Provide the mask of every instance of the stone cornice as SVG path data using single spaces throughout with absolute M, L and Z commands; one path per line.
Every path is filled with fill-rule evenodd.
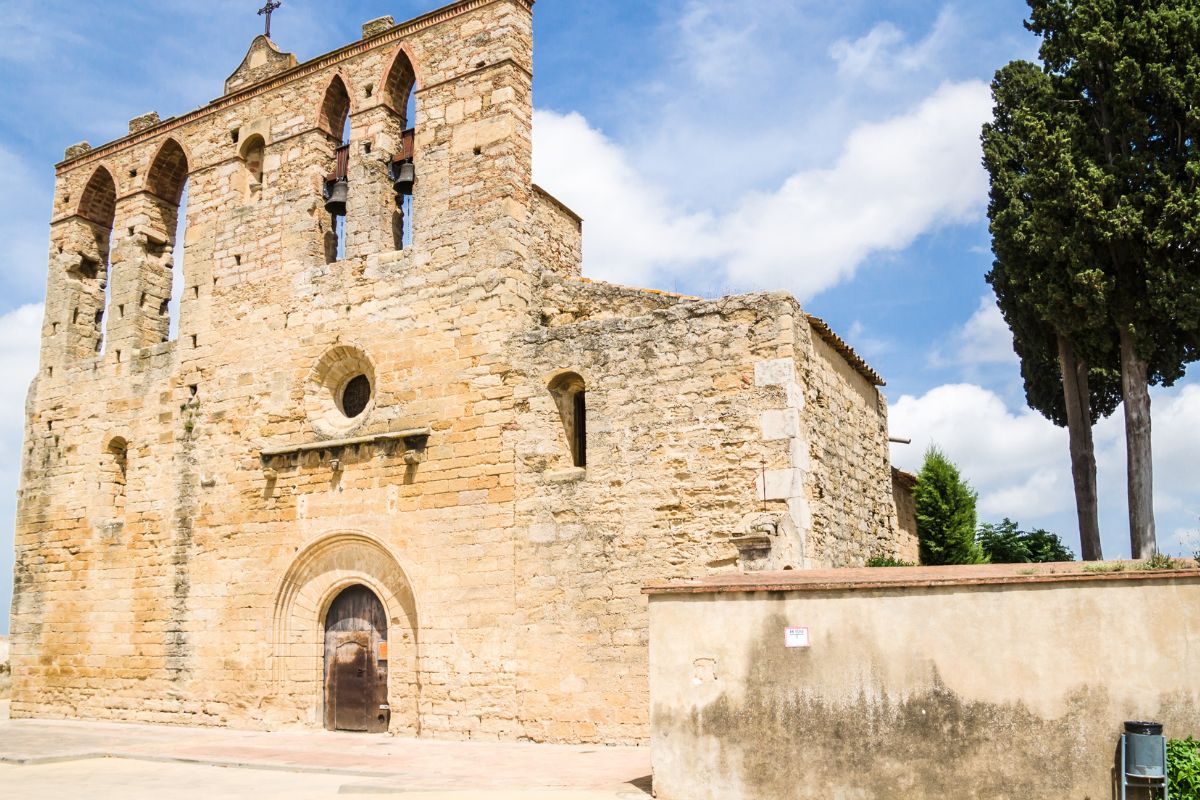
M 501 2 L 515 2 L 531 13 L 535 0 L 461 0 L 452 4 L 396 26 L 369 39 L 361 40 L 303 63 L 288 71 L 215 100 L 203 107 L 181 116 L 169 118 L 152 127 L 99 146 L 79 155 L 56 164 L 56 174 L 92 163 L 216 113 L 224 109 L 273 90 L 379 47 L 384 47 L 412 34 L 481 8 Z

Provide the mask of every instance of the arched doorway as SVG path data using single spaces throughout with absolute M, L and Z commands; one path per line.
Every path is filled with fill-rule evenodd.
M 390 711 L 388 700 L 387 616 L 383 604 L 372 590 L 362 585 L 354 585 L 345 589 L 335 598 L 326 615 L 324 649 L 324 691 L 325 729 L 333 730 L 383 733 L 388 730 Z

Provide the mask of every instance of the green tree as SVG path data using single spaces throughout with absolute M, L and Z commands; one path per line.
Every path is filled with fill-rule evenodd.
M 1026 27 L 1043 39 L 1040 52 L 1045 69 L 1017 62 L 998 72 L 996 130 L 1017 138 L 1028 136 L 1026 151 L 1034 160 L 1008 162 L 1013 177 L 998 211 L 1017 213 L 1024 202 L 1033 217 L 1023 228 L 1013 222 L 1012 244 L 1046 267 L 1041 292 L 1028 271 L 1019 271 L 1015 285 L 1039 291 L 1036 299 L 1021 303 L 1021 312 L 1063 336 L 1087 368 L 1059 369 L 1065 385 L 1081 374 L 1094 376 L 1093 365 L 1104 369 L 1115 350 L 1125 417 L 1128 458 L 1130 533 L 1134 556 L 1147 557 L 1155 552 L 1150 433 L 1150 384 L 1171 384 L 1200 353 L 1200 61 L 1200 7 L 1192 0 L 1028 0 L 1032 16 Z M 1066 412 L 1086 419 L 1079 405 L 1066 398 Z M 996 169 L 1007 162 L 993 158 L 989 164 L 995 184 Z M 1097 393 L 1080 387 L 1074 395 L 1094 397 Z
M 997 524 L 987 523 L 981 525 L 977 534 L 977 541 L 982 551 L 991 563 L 1032 563 L 1032 557 L 1028 547 L 1016 523 L 1006 517 L 1002 522 Z
M 1077 270 L 1071 259 L 1070 244 L 1075 217 L 1070 191 L 1076 176 L 1073 156 L 1079 132 L 1077 120 L 1056 102 L 1050 78 L 1029 62 L 1013 62 L 998 72 L 993 84 L 994 118 L 983 131 L 984 163 L 991 177 L 989 217 L 996 261 L 987 277 L 1014 338 L 1014 349 L 1020 358 L 1028 405 L 1068 431 L 1080 538 L 1084 560 L 1101 560 L 1096 467 L 1092 429 L 1095 421 L 1114 412 L 1120 398 L 1116 366 L 1116 337 L 1093 290 L 1096 271 Z
M 931 447 L 926 453 L 914 494 L 921 563 L 928 565 L 967 564 L 983 563 L 985 559 L 975 540 L 977 495 L 961 477 L 957 468 L 935 447 Z
M 977 535 L 977 541 L 982 551 L 992 563 L 1049 563 L 1075 560 L 1075 556 L 1063 543 L 1058 536 L 1043 529 L 1031 531 L 1020 531 L 1017 523 L 1007 518 L 998 524 L 986 523 L 981 525 Z
M 1075 561 L 1075 554 L 1064 544 L 1059 536 L 1041 528 L 1025 533 L 1025 538 L 1033 563 L 1043 563 L 1066 562 Z

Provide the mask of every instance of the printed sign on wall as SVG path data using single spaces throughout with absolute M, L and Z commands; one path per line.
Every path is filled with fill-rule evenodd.
M 809 628 L 805 627 L 789 627 L 785 629 L 785 646 L 788 648 L 806 648 L 810 647 L 810 641 Z

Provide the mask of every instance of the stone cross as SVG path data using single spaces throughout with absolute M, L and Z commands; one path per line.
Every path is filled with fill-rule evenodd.
M 258 10 L 258 15 L 265 16 L 266 20 L 265 25 L 265 34 L 267 38 L 270 38 L 271 17 L 274 11 L 281 7 L 282 3 L 278 0 L 267 0 L 266 4 L 262 9 Z

